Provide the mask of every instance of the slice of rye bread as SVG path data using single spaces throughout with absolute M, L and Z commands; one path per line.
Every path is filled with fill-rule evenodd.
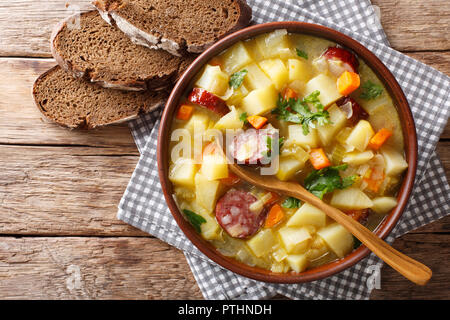
M 149 112 L 163 105 L 167 97 L 167 93 L 163 91 L 154 92 L 148 91 L 138 92 L 107 89 L 84 80 L 74 78 L 59 66 L 56 66 L 39 76 L 35 82 L 33 88 L 33 93 L 36 105 L 45 117 L 62 126 L 73 128 L 82 128 L 91 129 L 112 124 L 123 122 L 135 118 L 140 114 Z
M 51 50 L 54 57 L 61 67 L 78 78 L 83 78 L 107 88 L 135 91 L 150 89 L 157 90 L 166 88 L 173 84 L 182 72 L 194 59 L 194 55 L 182 57 L 176 57 L 163 50 L 150 49 L 135 44 L 121 31 L 105 22 L 101 17 L 96 10 L 84 13 L 79 16 L 72 16 L 60 22 L 55 28 L 51 37 Z
M 247 26 L 250 22 L 252 15 L 252 10 L 243 0 L 120 0 L 95 0 L 93 3 L 107 22 L 113 23 L 135 42 L 151 48 L 158 48 L 163 49 L 175 55 L 180 56 L 186 52 L 199 53 L 227 34 Z

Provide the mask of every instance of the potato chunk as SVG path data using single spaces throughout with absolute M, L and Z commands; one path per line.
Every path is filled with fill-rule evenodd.
M 309 148 L 315 148 L 319 146 L 319 141 L 318 137 L 317 130 L 313 128 L 310 128 L 308 135 L 304 135 L 302 125 L 288 125 L 288 141 L 286 141 L 286 145 L 292 143 L 302 147 Z
M 180 158 L 169 168 L 169 180 L 175 184 L 181 185 L 189 187 L 194 187 L 195 183 L 194 179 L 196 174 L 198 170 L 198 166 L 195 163 L 193 159 L 187 158 Z
M 317 129 L 318 135 L 323 145 L 328 145 L 335 137 L 337 132 L 341 130 L 346 124 L 347 119 L 346 116 L 336 104 L 333 104 L 328 110 L 330 117 L 331 123 L 320 126 Z
M 356 210 L 370 208 L 373 206 L 372 200 L 362 191 L 359 188 L 352 187 L 342 190 L 335 190 L 331 199 L 330 204 L 335 207 L 340 209 L 349 210 Z
M 311 205 L 307 203 L 304 203 L 287 222 L 287 227 L 294 227 L 310 225 L 318 227 L 324 227 L 326 223 L 326 214 L 322 211 Z
M 211 180 L 209 181 L 222 179 L 228 177 L 228 165 L 226 159 L 220 152 L 216 152 L 212 154 L 203 155 L 203 159 L 200 171 L 206 179 Z
M 292 178 L 298 171 L 304 167 L 306 161 L 301 161 L 297 158 L 293 156 L 288 156 L 290 157 L 280 157 L 279 164 L 279 168 L 276 174 L 277 178 L 283 181 L 286 181 Z
M 367 147 L 368 143 L 375 133 L 374 132 L 371 125 L 368 121 L 364 120 L 360 120 L 356 126 L 355 126 L 350 134 L 346 140 L 346 144 L 355 148 L 360 151 L 364 151 Z
M 286 250 L 290 254 L 297 254 L 306 252 L 310 244 L 311 240 L 311 236 L 307 229 L 302 227 L 301 228 L 295 227 L 284 227 L 279 230 L 279 234 L 282 242 Z
M 219 130 L 232 129 L 240 129 L 244 126 L 244 122 L 240 120 L 240 114 L 233 105 L 232 107 L 231 105 L 231 111 L 218 120 L 219 121 L 215 124 L 214 128 Z
M 386 167 L 385 166 L 385 171 L 386 175 L 393 176 L 397 175 L 401 173 L 408 167 L 408 163 L 405 160 L 403 155 L 399 152 L 391 147 L 385 146 L 380 149 L 381 154 L 384 158 Z
M 297 254 L 295 255 L 288 255 L 286 259 L 287 262 L 293 271 L 298 272 L 302 272 L 307 268 L 308 262 L 307 255 L 305 254 Z
M 209 240 L 218 240 L 222 238 L 221 234 L 221 230 L 222 230 L 220 226 L 213 215 L 212 212 L 207 210 L 197 203 L 197 201 L 193 201 L 190 206 L 187 206 L 186 208 L 198 214 L 204 218 L 207 222 L 201 224 L 201 234 L 204 239 Z
M 352 152 L 348 153 L 343 157 L 342 162 L 347 163 L 351 165 L 361 165 L 366 163 L 371 160 L 374 156 L 374 153 L 370 150 L 362 152 Z
M 288 81 L 289 75 L 288 70 L 282 60 L 278 59 L 269 59 L 260 62 L 259 64 L 261 68 L 265 73 L 271 80 L 277 90 L 281 90 L 285 86 Z
M 202 134 L 208 129 L 210 120 L 207 114 L 198 111 L 193 114 L 187 123 L 186 122 L 185 128 L 189 130 L 192 136 L 193 137 L 194 137 L 194 133 L 198 134 Z
M 229 75 L 231 75 L 239 70 L 243 67 L 253 62 L 252 58 L 248 51 L 242 42 L 238 42 L 230 48 L 222 55 L 223 65 L 224 71 Z
M 299 59 L 289 59 L 287 62 L 287 66 L 289 74 L 289 82 L 292 82 L 297 80 L 305 83 L 310 80 L 311 76 L 311 72 L 310 68 L 307 63 Z
M 265 59 L 276 58 L 286 59 L 287 58 L 293 57 L 294 53 L 291 49 L 287 30 L 283 29 L 279 29 L 269 33 L 267 33 L 259 36 L 255 39 L 261 53 Z
M 274 86 L 270 85 L 269 87 L 254 90 L 249 93 L 242 101 L 241 107 L 243 111 L 247 113 L 248 116 L 256 115 L 260 115 L 272 110 L 276 105 L 278 97 L 278 93 Z
M 220 96 L 224 95 L 228 88 L 229 76 L 224 72 L 223 72 L 219 66 L 206 65 L 206 66 L 201 77 L 197 81 L 195 85 L 206 90 L 216 95 Z
M 397 206 L 397 199 L 393 197 L 379 197 L 372 200 L 373 201 L 373 205 L 371 209 L 375 212 L 379 214 L 386 214 L 390 212 L 391 210 Z
M 335 102 L 342 97 L 337 88 L 336 81 L 337 80 L 323 74 L 319 74 L 319 75 L 315 77 L 308 82 L 305 87 L 305 95 L 308 95 L 312 93 L 317 90 L 320 91 L 319 100 L 325 107 Z
M 319 230 L 317 233 L 325 242 L 332 251 L 340 258 L 342 258 L 352 250 L 353 246 L 353 238 L 352 234 L 343 227 L 337 223 L 333 223 Z
M 271 229 L 263 229 L 254 236 L 249 240 L 248 239 L 247 244 L 252 251 L 256 257 L 261 257 L 266 255 L 271 252 L 273 247 L 275 243 L 275 238 Z
M 221 186 L 220 182 L 216 180 L 214 181 L 209 180 L 204 176 L 200 173 L 197 173 L 195 177 L 195 187 L 196 201 L 204 208 L 210 212 L 214 211 L 216 203 L 221 191 Z
M 247 70 L 247 73 L 244 79 L 244 85 L 251 90 L 254 90 L 267 87 L 273 84 L 269 77 L 265 74 L 257 64 L 254 63 L 245 67 L 245 70 Z

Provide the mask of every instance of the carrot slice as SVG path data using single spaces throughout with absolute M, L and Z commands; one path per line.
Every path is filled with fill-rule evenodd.
M 351 93 L 360 87 L 360 78 L 358 73 L 346 71 L 338 78 L 337 83 L 337 85 L 339 93 L 345 96 L 349 95 Z
M 228 176 L 227 178 L 220 179 L 220 182 L 223 184 L 227 186 L 232 186 L 237 184 L 241 181 L 240 178 L 233 173 L 229 171 Z
M 370 149 L 377 150 L 387 141 L 388 138 L 392 136 L 393 133 L 389 130 L 385 128 L 382 128 L 371 138 L 368 145 Z
M 298 98 L 298 96 L 297 92 L 293 89 L 288 87 L 288 89 L 287 87 L 284 93 L 284 97 L 286 100 L 290 99 L 294 99 Z
M 265 224 L 265 228 L 270 228 L 276 225 L 277 224 L 284 218 L 285 214 L 283 210 L 279 204 L 274 204 L 271 208 L 266 219 Z
M 323 149 L 321 148 L 317 148 L 315 149 L 311 149 L 310 154 L 310 159 L 311 163 L 316 170 L 318 170 L 322 169 L 331 165 L 331 163 L 327 157 Z
M 261 128 L 267 123 L 268 119 L 264 117 L 255 115 L 253 116 L 251 116 L 247 117 L 247 121 L 256 129 L 260 129 Z
M 192 115 L 193 111 L 194 111 L 194 107 L 189 105 L 181 105 L 178 110 L 177 115 L 176 113 L 176 118 L 180 120 L 189 120 Z

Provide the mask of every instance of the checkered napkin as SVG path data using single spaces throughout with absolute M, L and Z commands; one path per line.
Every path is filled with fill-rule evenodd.
M 444 171 L 434 149 L 448 119 L 450 108 L 450 78 L 435 70 L 390 48 L 385 34 L 376 14 L 376 10 L 368 0 L 325 0 L 317 1 L 247 0 L 253 9 L 253 18 L 256 23 L 287 20 L 303 21 L 325 25 L 348 35 L 363 44 L 380 58 L 393 73 L 403 89 L 411 106 L 417 129 L 419 146 L 418 170 L 414 190 L 402 218 L 386 240 L 390 243 L 403 234 L 447 215 L 450 210 L 450 188 L 446 180 Z M 161 188 L 157 171 L 156 148 L 160 114 L 160 109 L 129 123 L 141 155 L 140 159 L 119 206 L 118 218 L 184 251 L 185 255 L 204 297 L 208 299 L 265 299 L 279 294 L 295 299 L 368 299 L 371 290 L 366 281 L 381 267 L 382 261 L 372 254 L 354 266 L 334 276 L 318 281 L 302 284 L 270 284 L 251 280 L 228 271 L 219 266 L 198 251 L 180 230 L 167 207 Z

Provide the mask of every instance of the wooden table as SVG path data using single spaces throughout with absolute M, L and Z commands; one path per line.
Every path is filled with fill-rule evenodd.
M 200 291 L 181 252 L 154 238 L 115 219 L 117 206 L 138 160 L 138 153 L 127 125 L 114 126 L 93 132 L 69 131 L 44 121 L 32 102 L 31 87 L 37 76 L 55 64 L 50 55 L 48 41 L 52 25 L 69 14 L 64 0 L 0 0 L 0 275 L 0 299 L 22 298 L 43 299 L 183 299 L 203 298 Z M 373 2 L 381 8 L 383 24 L 393 47 L 450 75 L 450 5 L 448 0 L 377 0 Z M 423 298 L 450 298 L 450 268 L 448 263 L 450 256 L 450 218 L 446 218 L 396 239 L 395 247 L 430 266 L 435 274 L 427 287 L 415 287 L 387 266 L 382 269 L 381 290 L 374 290 L 372 299 Z M 450 175 L 450 126 L 447 125 L 437 148 L 446 169 L 447 179 Z M 68 2 L 86 10 L 90 0 Z

